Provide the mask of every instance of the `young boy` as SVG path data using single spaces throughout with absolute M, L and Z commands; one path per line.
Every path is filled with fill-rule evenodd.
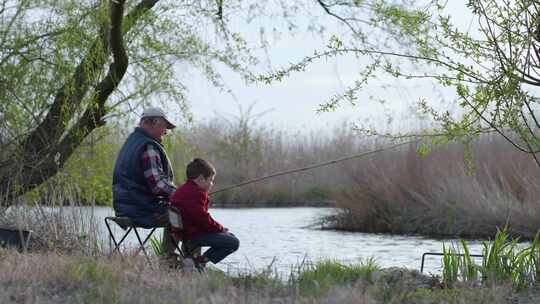
M 212 218 L 208 211 L 209 205 L 208 191 L 212 188 L 216 171 L 212 164 L 200 158 L 196 158 L 187 165 L 186 172 L 187 182 L 176 190 L 170 199 L 171 205 L 179 209 L 181 214 L 184 227 L 184 237 L 190 241 L 192 248 L 207 246 L 211 247 L 202 255 L 196 258 L 198 263 L 204 265 L 209 261 L 215 264 L 219 262 L 229 255 L 237 250 L 239 246 L 239 241 L 236 237 L 220 224 Z

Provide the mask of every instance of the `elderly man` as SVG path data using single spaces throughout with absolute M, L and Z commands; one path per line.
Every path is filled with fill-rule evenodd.
M 144 110 L 138 127 L 130 134 L 118 155 L 115 166 L 113 178 L 113 204 L 116 216 L 130 217 L 136 224 L 145 227 L 151 227 L 168 223 L 167 210 L 167 203 L 169 198 L 176 189 L 173 183 L 173 171 L 162 143 L 163 136 L 167 134 L 167 130 L 175 128 L 175 125 L 170 122 L 162 109 L 157 107 L 152 107 Z M 164 237 L 164 248 L 169 254 L 174 250 L 169 241 L 169 237 Z

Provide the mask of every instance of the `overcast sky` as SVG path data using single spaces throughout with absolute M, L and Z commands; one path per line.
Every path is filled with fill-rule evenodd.
M 340 57 L 326 61 L 319 61 L 309 66 L 307 71 L 293 74 L 282 82 L 269 85 L 244 83 L 238 76 L 224 69 L 220 69 L 228 86 L 233 90 L 235 96 L 222 92 L 215 88 L 203 77 L 194 71 L 189 72 L 182 78 L 187 79 L 186 84 L 189 89 L 189 98 L 195 120 L 211 119 L 217 113 L 221 115 L 238 115 L 240 107 L 245 110 L 254 103 L 252 114 L 267 112 L 258 119 L 259 123 L 293 131 L 306 130 L 318 130 L 335 126 L 347 121 L 354 121 L 386 130 L 402 130 L 415 125 L 417 120 L 411 107 L 422 97 L 427 97 L 434 102 L 441 98 L 440 91 L 434 90 L 432 85 L 426 82 L 398 80 L 393 78 L 387 83 L 375 82 L 361 92 L 358 106 L 352 107 L 347 105 L 332 113 L 316 114 L 318 106 L 353 83 L 364 63 L 353 57 Z M 312 54 L 314 50 L 321 50 L 327 42 L 325 38 L 307 32 L 293 36 L 285 34 L 268 49 L 273 67 L 281 67 Z M 449 12 L 462 27 L 468 27 L 472 20 L 468 11 L 462 1 L 451 1 Z M 330 33 L 343 31 L 332 18 L 328 16 L 326 23 Z M 389 101 L 383 105 L 370 100 L 369 96 Z M 453 92 L 444 91 L 445 98 Z M 388 117 L 393 117 L 392 121 L 388 122 Z

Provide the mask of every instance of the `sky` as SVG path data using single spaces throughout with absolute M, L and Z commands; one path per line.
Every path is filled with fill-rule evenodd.
M 357 106 L 344 105 L 332 113 L 317 113 L 318 107 L 332 96 L 341 92 L 353 83 L 365 62 L 351 56 L 318 61 L 310 65 L 306 71 L 293 74 L 282 82 L 270 84 L 247 84 L 235 74 L 223 68 L 217 69 L 222 73 L 226 84 L 233 92 L 233 96 L 214 87 L 202 75 L 192 70 L 182 77 L 189 89 L 188 96 L 195 121 L 209 120 L 216 116 L 235 117 L 242 111 L 246 112 L 251 105 L 253 115 L 262 114 L 256 119 L 259 124 L 283 130 L 298 131 L 314 131 L 335 128 L 346 122 L 372 127 L 384 132 L 416 128 L 419 123 L 413 107 L 424 96 L 437 103 L 441 93 L 447 96 L 453 92 L 441 92 L 428 82 L 399 80 L 389 77 L 387 82 L 381 81 L 374 82 L 361 91 Z M 293 35 L 285 33 L 280 39 L 273 41 L 268 51 L 269 58 L 273 67 L 282 67 L 298 61 L 306 56 L 312 55 L 314 51 L 323 49 L 328 42 L 325 38 L 306 32 Z M 470 26 L 472 20 L 463 1 L 450 1 L 449 12 L 461 28 Z M 321 15 L 330 33 L 343 31 L 336 20 L 329 16 L 325 16 L 321 9 Z M 257 33 L 250 33 L 258 27 L 245 28 L 245 35 L 254 37 Z M 369 99 L 371 97 L 388 100 L 384 105 Z

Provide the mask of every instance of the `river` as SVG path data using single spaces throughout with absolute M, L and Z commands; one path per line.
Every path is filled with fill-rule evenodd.
M 453 240 L 439 240 L 410 236 L 320 230 L 312 226 L 317 219 L 332 212 L 332 208 L 314 208 L 303 207 L 299 208 L 241 208 L 229 209 L 215 208 L 210 210 L 212 215 L 239 238 L 241 243 L 239 250 L 217 265 L 220 269 L 228 272 L 251 271 L 261 271 L 270 267 L 280 273 L 288 273 L 301 265 L 329 259 L 347 263 L 355 263 L 373 257 L 381 267 L 390 267 L 394 266 L 420 269 L 421 257 L 424 252 L 442 252 L 443 244 L 449 245 Z M 424 272 L 440 275 L 441 257 L 427 256 L 425 263 Z M 95 218 L 102 223 L 105 217 L 113 214 L 112 208 L 98 207 L 93 209 Z M 471 254 L 480 254 L 482 246 L 480 241 L 469 242 Z M 103 239 L 107 239 L 105 224 L 99 225 Z M 135 237 L 129 240 L 129 246 L 135 245 Z M 118 235 L 122 232 L 118 227 L 114 232 Z

